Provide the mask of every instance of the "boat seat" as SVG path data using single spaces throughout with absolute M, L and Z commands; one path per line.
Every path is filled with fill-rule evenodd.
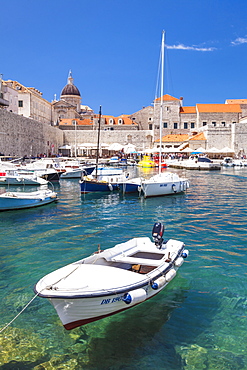
M 143 258 L 127 257 L 119 255 L 120 256 L 118 256 L 111 258 L 111 261 L 114 262 L 119 262 L 134 265 L 144 265 L 158 267 L 162 262 L 166 262 L 165 261 L 164 259 L 156 260 Z

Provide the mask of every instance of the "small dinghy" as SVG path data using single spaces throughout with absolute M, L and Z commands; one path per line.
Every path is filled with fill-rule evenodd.
M 181 266 L 188 254 L 183 242 L 171 239 L 167 241 L 163 241 L 164 226 L 160 223 L 155 223 L 152 231 L 153 242 L 147 237 L 138 237 L 103 251 L 99 250 L 90 256 L 61 268 L 43 277 L 35 286 L 34 290 L 37 295 L 48 299 L 55 308 L 62 323 L 67 330 L 72 329 L 123 311 L 145 301 L 160 292 L 176 275 L 177 269 Z
M 29 208 L 40 206 L 53 202 L 57 200 L 57 194 L 53 191 L 48 189 L 41 189 L 37 191 L 29 192 L 16 192 L 8 191 L 0 195 L 0 211 L 14 210 L 18 209 Z

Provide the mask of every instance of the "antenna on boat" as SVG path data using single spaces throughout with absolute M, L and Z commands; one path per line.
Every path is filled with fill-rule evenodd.
M 100 107 L 99 113 L 98 128 L 98 136 L 97 143 L 96 158 L 96 180 L 97 178 L 98 167 L 99 153 L 99 148 L 100 132 L 101 116 L 101 105 Z

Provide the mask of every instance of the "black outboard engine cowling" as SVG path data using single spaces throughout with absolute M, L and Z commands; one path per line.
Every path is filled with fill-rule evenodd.
M 153 239 L 156 246 L 159 246 L 160 250 L 161 249 L 163 241 L 163 238 L 162 238 L 164 231 L 164 225 L 158 222 L 159 223 L 155 223 L 153 227 L 152 234 Z

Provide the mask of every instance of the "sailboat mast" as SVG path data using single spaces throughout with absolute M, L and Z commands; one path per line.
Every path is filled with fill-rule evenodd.
M 98 167 L 99 155 L 99 148 L 100 136 L 100 132 L 101 116 L 101 105 L 100 108 L 99 113 L 98 128 L 98 136 L 97 143 L 96 158 L 96 180 L 97 178 Z
M 160 92 L 160 120 L 159 124 L 160 134 L 160 143 L 159 162 L 159 175 L 161 172 L 161 165 L 162 147 L 162 124 L 163 104 L 164 86 L 164 58 L 165 40 L 165 32 L 163 29 L 162 34 L 161 53 L 161 73 Z

